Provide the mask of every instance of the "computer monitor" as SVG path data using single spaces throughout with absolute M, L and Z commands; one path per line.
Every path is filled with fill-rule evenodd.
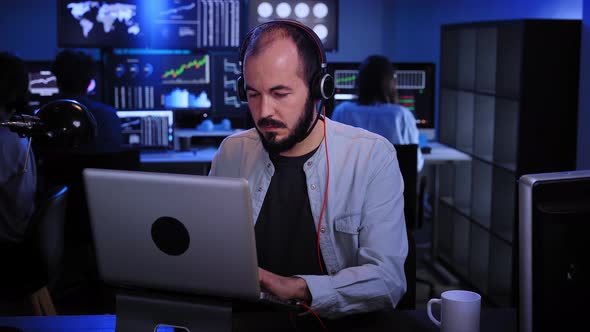
M 149 1 L 148 9 L 150 14 L 148 16 L 150 32 L 150 47 L 155 48 L 211 49 L 236 48 L 240 46 L 242 34 L 242 18 L 244 11 L 244 1 L 238 0 L 222 0 L 208 1 L 200 0 L 194 1 L 169 0 L 165 1 Z
M 58 44 L 62 47 L 130 48 L 171 48 L 192 49 L 215 48 L 235 48 L 240 46 L 242 20 L 244 5 L 242 0 L 188 1 L 182 0 L 150 1 L 128 0 L 89 1 L 71 0 L 58 0 Z
M 249 27 L 251 29 L 260 24 L 277 19 L 286 19 L 295 20 L 311 28 L 317 35 L 322 42 L 326 51 L 333 51 L 338 49 L 338 0 L 301 1 L 297 0 L 250 0 L 248 9 Z
M 409 109 L 416 117 L 418 128 L 434 128 L 434 101 L 435 79 L 435 65 L 432 63 L 394 63 L 394 67 L 396 75 L 397 88 L 399 96 L 399 103 Z
M 335 93 L 333 99 L 334 108 L 344 101 L 356 100 L 358 98 L 357 91 L 357 81 L 360 63 L 353 62 L 347 63 L 336 63 L 330 62 L 328 65 L 328 71 L 333 76 L 335 85 Z
M 58 46 L 63 47 L 98 47 L 102 48 L 123 47 L 147 47 L 148 35 L 147 31 L 149 24 L 141 16 L 145 12 L 140 5 L 148 2 L 133 0 L 87 1 L 73 0 L 58 0 L 57 4 L 58 24 Z
M 435 65 L 432 63 L 395 63 L 393 64 L 397 80 L 397 87 L 399 95 L 399 102 L 413 113 L 416 119 L 418 128 L 434 128 L 434 109 Z M 358 98 L 357 81 L 360 63 L 350 62 L 344 63 L 328 63 L 328 71 L 333 75 L 335 83 L 335 92 L 333 100 L 329 108 L 334 108 L 344 101 L 356 100 Z
M 59 93 L 56 76 L 51 71 L 51 61 L 38 61 L 34 62 L 30 61 L 26 63 L 28 73 L 29 85 L 29 106 L 34 109 L 38 108 L 52 99 L 52 97 Z
M 44 104 L 54 99 L 56 95 L 60 92 L 57 83 L 57 78 L 51 71 L 52 61 L 27 61 L 26 65 L 28 73 L 29 83 L 29 107 L 36 109 L 40 107 Z M 95 68 L 95 74 L 88 86 L 87 93 L 88 97 L 93 100 L 102 101 L 102 84 L 103 84 L 101 67 L 97 61 Z
M 106 74 L 110 82 L 109 103 L 118 109 L 193 109 L 208 110 L 212 107 L 211 96 L 211 73 L 210 56 L 204 52 L 195 54 L 115 54 L 107 55 Z
M 217 117 L 223 117 L 234 118 L 232 117 L 244 118 L 248 109 L 247 103 L 240 101 L 237 92 L 237 80 L 240 75 L 239 63 L 239 56 L 237 52 L 216 52 L 211 54 L 213 65 L 213 78 L 212 83 L 213 87 L 214 111 L 213 115 Z
M 575 171 L 524 175 L 519 180 L 519 217 L 518 236 L 519 332 L 546 331 L 572 331 L 586 323 L 587 300 L 590 295 L 590 254 L 587 243 L 590 232 L 590 171 Z
M 128 111 L 117 111 L 116 113 L 121 121 L 121 132 L 123 136 L 123 143 L 124 147 L 146 149 L 174 149 L 174 113 L 170 110 L 132 110 Z

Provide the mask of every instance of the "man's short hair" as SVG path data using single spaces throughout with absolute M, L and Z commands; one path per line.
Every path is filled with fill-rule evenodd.
M 66 50 L 62 50 L 56 57 L 52 65 L 52 72 L 56 75 L 58 87 L 60 88 L 61 92 L 70 93 L 79 93 L 86 94 L 87 88 L 95 73 L 95 65 L 92 57 L 87 54 L 80 51 Z
M 321 56 L 320 51 L 311 36 L 300 28 L 287 24 L 278 22 L 273 24 L 264 24 L 257 27 L 253 30 L 244 53 L 244 59 L 251 55 L 255 56 L 265 48 L 273 41 L 288 38 L 292 39 L 297 47 L 300 60 L 303 64 L 303 68 L 299 68 L 299 73 L 309 88 L 314 77 L 321 69 Z
M 371 55 L 364 60 L 359 69 L 359 74 L 357 82 L 358 94 L 358 103 L 362 105 L 369 105 L 377 103 L 393 103 L 392 98 L 393 94 L 391 82 L 394 78 L 394 69 L 390 60 L 386 57 L 379 55 Z
M 8 108 L 9 110 L 13 108 L 25 107 L 28 97 L 28 75 L 24 61 L 12 53 L 6 52 L 0 52 L 0 106 Z M 19 111 L 24 111 L 24 109 Z

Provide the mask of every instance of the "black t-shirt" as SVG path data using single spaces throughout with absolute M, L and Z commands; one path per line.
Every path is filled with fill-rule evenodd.
M 315 153 L 317 149 L 305 155 L 298 157 L 270 156 L 275 168 L 275 172 L 273 176 L 259 215 L 255 228 L 258 263 L 260 267 L 272 272 L 283 276 L 302 275 L 322 275 L 317 256 L 317 234 L 309 202 L 306 178 L 303 168 L 305 162 Z

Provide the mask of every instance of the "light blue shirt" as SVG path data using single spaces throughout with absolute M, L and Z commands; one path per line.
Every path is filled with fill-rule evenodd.
M 332 120 L 353 126 L 363 128 L 387 138 L 392 144 L 419 144 L 419 133 L 414 115 L 405 107 L 395 104 L 390 104 L 360 105 L 358 103 L 348 101 L 342 103 L 336 107 L 332 115 Z M 424 162 L 420 149 L 418 149 L 418 171 L 422 170 Z
M 23 238 L 31 217 L 35 209 L 35 201 L 37 181 L 37 177 L 35 159 L 31 150 L 28 161 L 27 172 L 23 172 L 24 163 L 27 155 L 28 140 L 19 136 L 5 127 L 0 126 L 0 242 L 8 243 L 20 242 Z
M 322 224 L 320 246 L 328 275 L 300 275 L 306 281 L 313 298 L 310 306 L 323 317 L 335 318 L 349 314 L 365 312 L 395 307 L 406 290 L 404 263 L 408 250 L 407 236 L 404 216 L 403 183 L 395 151 L 391 143 L 382 137 L 365 130 L 345 125 L 326 119 L 330 169 L 329 189 L 326 209 Z M 228 137 L 222 143 L 213 161 L 210 175 L 243 178 L 248 180 L 252 196 L 253 220 L 257 220 L 274 172 L 274 167 L 254 128 Z M 307 160 L 304 167 L 311 210 L 317 229 L 325 190 L 327 175 L 325 148 L 323 141 L 314 155 Z

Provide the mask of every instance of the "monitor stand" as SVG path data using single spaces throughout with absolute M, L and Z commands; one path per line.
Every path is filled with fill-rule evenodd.
M 230 332 L 232 328 L 232 305 L 230 301 L 196 296 L 187 296 L 142 292 L 132 292 L 127 291 L 116 294 L 116 332 L 129 332 L 156 331 L 158 326 L 168 326 L 187 331 L 201 331 Z

